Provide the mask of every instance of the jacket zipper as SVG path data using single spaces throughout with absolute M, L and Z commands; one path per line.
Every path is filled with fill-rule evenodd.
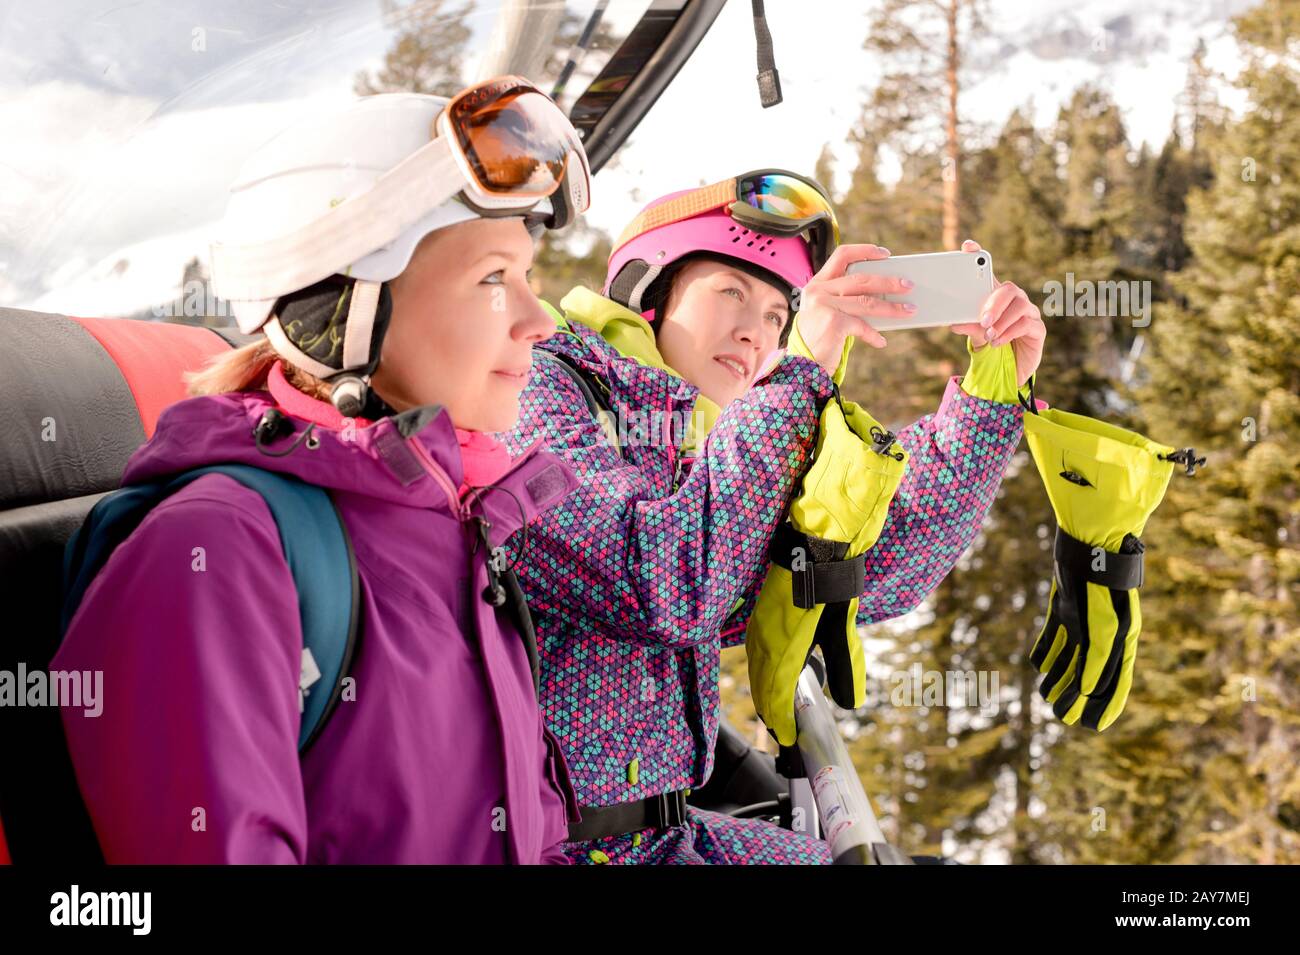
M 472 517 L 468 508 L 460 500 L 459 494 L 445 470 L 433 459 L 428 449 L 414 437 L 407 439 L 412 443 L 415 452 L 423 467 L 439 484 L 446 494 L 452 510 L 463 523 Z M 514 460 L 508 470 L 502 474 L 498 480 L 503 479 L 516 471 L 533 458 L 538 449 L 545 444 L 545 438 L 539 438 Z
M 449 476 L 441 466 L 434 460 L 429 452 L 416 438 L 412 437 L 408 440 L 426 472 L 434 478 L 446 493 L 450 508 L 460 521 L 464 522 L 467 516 L 466 512 L 462 506 L 456 489 L 453 485 Z

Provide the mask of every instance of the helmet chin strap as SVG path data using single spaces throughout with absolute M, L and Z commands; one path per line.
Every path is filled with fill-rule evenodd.
M 330 396 L 331 403 L 344 417 L 351 418 L 361 417 L 369 395 L 369 384 L 368 377 L 352 373 L 343 373 L 333 378 Z
M 331 377 L 331 402 L 344 417 L 381 417 L 391 413 L 391 409 L 371 388 L 371 375 L 367 372 L 374 343 L 372 339 L 382 283 L 358 280 L 353 285 L 345 327 L 343 347 L 343 365 L 346 370 Z
M 375 420 L 397 413 L 372 388 L 372 376 L 378 364 L 378 356 L 388 322 L 379 322 L 383 282 L 357 279 L 352 281 L 348 294 L 347 314 L 342 321 L 343 339 L 339 367 L 322 362 L 308 354 L 287 336 L 278 310 L 262 329 L 280 357 L 330 386 L 330 403 L 345 417 Z M 338 292 L 329 292 L 331 299 Z

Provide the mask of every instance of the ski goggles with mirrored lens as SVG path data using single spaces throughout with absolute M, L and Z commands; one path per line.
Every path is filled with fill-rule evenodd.
M 624 231 L 615 249 L 634 236 L 723 207 L 735 221 L 759 233 L 780 236 L 802 235 L 809 244 L 814 272 L 820 270 L 839 242 L 839 226 L 829 197 L 821 185 L 814 180 L 786 170 L 766 169 L 752 172 L 693 190 L 643 211 Z

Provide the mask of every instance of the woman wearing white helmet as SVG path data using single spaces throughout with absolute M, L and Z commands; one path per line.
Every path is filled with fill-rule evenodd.
M 55 666 L 101 670 L 114 699 L 95 720 L 64 710 L 70 752 L 105 856 L 109 862 L 478 863 L 564 861 L 557 847 L 574 812 L 565 766 L 536 709 L 530 624 L 511 570 L 498 560 L 500 543 L 574 486 L 568 467 L 542 450 L 512 456 L 485 433 L 514 425 L 534 346 L 554 330 L 526 282 L 534 246 L 528 227 L 562 225 L 587 208 L 589 170 L 578 137 L 556 105 L 525 81 L 509 77 L 476 86 L 451 100 L 414 94 L 374 96 L 295 125 L 251 156 L 237 179 L 212 259 L 214 288 L 233 305 L 241 330 L 265 336 L 217 360 L 190 383 L 196 396 L 171 407 L 127 467 L 124 484 L 135 487 L 215 465 L 154 506 L 96 575 L 69 627 Z M 239 474 L 271 471 L 327 491 L 351 547 L 354 628 L 341 663 L 323 681 L 306 646 L 324 611 L 304 589 L 302 567 L 287 555 L 297 534 Z

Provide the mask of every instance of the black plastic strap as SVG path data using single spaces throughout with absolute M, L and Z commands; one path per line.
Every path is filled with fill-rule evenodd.
M 498 577 L 506 597 L 506 605 L 518 630 L 528 660 L 535 692 L 540 698 L 540 661 L 536 634 L 524 591 L 512 566 L 504 570 Z M 492 559 L 489 550 L 488 561 Z
M 1066 533 L 1058 526 L 1055 539 L 1054 556 L 1061 573 L 1115 590 L 1127 590 L 1139 588 L 1143 581 L 1143 556 L 1140 540 L 1129 535 L 1138 550 L 1134 553 L 1121 553 L 1104 551 L 1103 569 L 1094 569 L 1095 551 L 1101 548 L 1083 542 Z
M 1157 456 L 1162 460 L 1168 460 L 1185 467 L 1185 475 L 1194 476 L 1197 467 L 1205 466 L 1207 458 L 1203 456 L 1197 456 L 1193 448 L 1189 447 L 1169 454 Z
M 801 533 L 787 522 L 778 527 L 769 549 L 769 556 L 773 563 L 791 571 L 794 606 L 803 609 L 810 609 L 818 605 L 845 602 L 861 596 L 865 583 L 865 555 L 845 559 L 848 543 L 822 539 Z M 803 554 L 802 568 L 796 571 L 793 566 L 795 556 L 800 550 Z
M 686 790 L 678 790 L 631 802 L 599 807 L 579 807 L 580 821 L 569 825 L 569 842 L 580 842 L 627 834 L 650 828 L 663 829 L 684 826 L 687 820 Z
M 766 20 L 763 0 L 752 0 L 752 6 L 757 52 L 758 73 L 757 77 L 762 108 L 767 108 L 781 103 L 783 99 L 778 71 L 775 65 L 772 39 Z
M 1027 381 L 1028 399 L 1017 389 L 1017 398 L 1023 409 L 1036 415 L 1039 413 L 1037 407 L 1037 402 L 1034 390 L 1035 377 L 1032 373 Z
M 775 760 L 776 771 L 788 780 L 808 778 L 802 754 L 797 745 L 787 746 L 778 744 L 778 750 Z

